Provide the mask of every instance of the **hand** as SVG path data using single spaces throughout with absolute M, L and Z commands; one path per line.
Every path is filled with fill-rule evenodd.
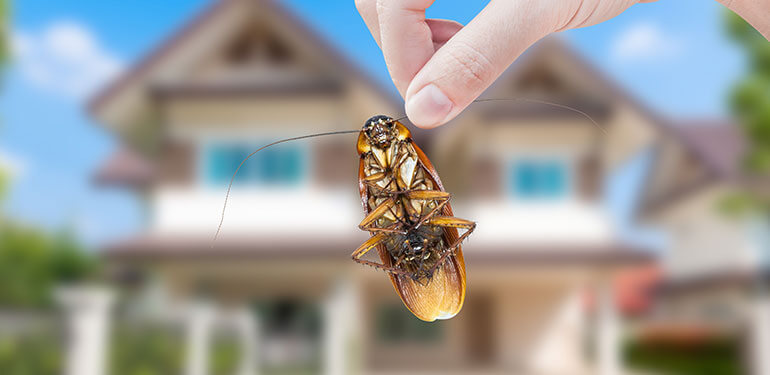
M 538 40 L 553 32 L 596 24 L 616 16 L 632 5 L 653 0 L 493 0 L 466 26 L 450 20 L 425 19 L 425 11 L 435 0 L 356 0 L 356 6 L 383 52 L 392 80 L 406 102 L 406 113 L 411 121 L 419 127 L 430 128 L 442 125 L 456 116 L 484 91 L 521 53 Z M 758 0 L 720 0 L 735 3 L 750 3 Z

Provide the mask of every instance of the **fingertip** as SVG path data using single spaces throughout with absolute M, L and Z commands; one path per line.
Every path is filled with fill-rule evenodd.
M 433 128 L 442 125 L 450 119 L 450 115 L 455 106 L 454 104 L 444 92 L 433 83 L 427 85 L 412 95 L 408 96 L 405 109 L 407 117 L 416 126 L 427 129 Z

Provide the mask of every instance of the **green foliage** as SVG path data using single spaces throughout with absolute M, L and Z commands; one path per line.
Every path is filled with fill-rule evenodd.
M 57 375 L 62 373 L 63 347 L 57 337 L 49 332 L 41 331 L 21 336 L 0 337 L 0 374 L 7 375 Z
M 128 324 L 120 325 L 114 329 L 112 337 L 110 359 L 110 374 L 119 375 L 154 375 L 177 374 L 183 373 L 184 355 L 184 335 L 162 326 Z
M 742 18 L 734 12 L 728 10 L 726 13 L 726 27 L 729 35 L 739 41 L 744 42 L 765 41 L 764 37 L 755 29 Z
M 58 284 L 82 281 L 91 275 L 95 268 L 95 261 L 82 250 L 72 237 L 66 234 L 50 235 L 36 229 L 16 224 L 0 218 L 0 307 L 11 308 L 36 308 L 48 306 L 52 303 L 52 288 Z
M 117 375 L 154 375 L 177 374 L 183 373 L 185 361 L 186 337 L 183 331 L 161 324 L 132 323 L 120 324 L 113 332 L 110 359 L 110 374 Z M 210 374 L 215 375 L 226 375 L 235 373 L 240 357 L 239 344 L 232 335 L 215 335 L 210 348 Z
M 750 66 L 750 71 L 736 86 L 733 90 L 730 102 L 733 111 L 742 126 L 749 141 L 750 149 L 745 161 L 746 170 L 756 174 L 765 175 L 770 174 L 770 43 L 750 25 L 734 13 L 728 12 L 726 22 L 726 26 L 730 36 L 745 48 Z
M 768 209 L 767 205 L 760 205 L 756 198 L 751 195 L 743 193 L 736 193 L 725 196 L 718 203 L 718 210 L 726 215 L 734 217 L 739 217 L 746 214 L 760 214 L 764 212 L 764 210 Z
M 154 324 L 118 321 L 112 332 L 111 338 L 108 368 L 108 373 L 114 375 L 152 375 L 183 374 L 185 359 L 185 333 L 181 330 L 172 328 L 165 324 Z M 0 375 L 57 375 L 62 373 L 65 350 L 64 339 L 51 325 L 43 329 L 35 329 L 29 332 L 0 335 Z M 235 373 L 239 359 L 238 342 L 231 336 L 219 336 L 213 341 L 211 349 L 211 375 L 226 375 Z
M 2 208 L 3 199 L 7 194 L 7 190 L 10 182 L 9 180 L 8 173 L 0 168 L 0 208 Z
M 241 357 L 240 349 L 240 345 L 237 339 L 231 334 L 227 335 L 219 335 L 215 336 L 211 349 L 210 358 L 210 369 L 209 373 L 213 375 L 227 375 L 236 373 L 237 367 Z
M 734 339 L 712 339 L 697 343 L 681 344 L 650 341 L 646 342 L 636 341 L 628 343 L 625 348 L 625 355 L 628 366 L 633 369 L 668 375 L 735 375 L 747 373 L 742 365 L 740 345 Z

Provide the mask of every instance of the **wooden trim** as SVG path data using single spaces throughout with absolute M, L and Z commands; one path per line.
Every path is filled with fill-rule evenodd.
M 284 240 L 257 238 L 220 239 L 212 248 L 211 239 L 183 237 L 159 237 L 142 236 L 109 245 L 104 250 L 104 256 L 112 260 L 194 260 L 207 261 L 213 258 L 221 259 L 337 259 L 347 262 L 350 253 L 360 243 L 354 238 L 333 238 L 326 240 L 316 240 L 288 239 Z M 605 265 L 633 265 L 653 263 L 656 258 L 650 251 L 621 244 L 612 244 L 599 247 L 591 246 L 565 245 L 511 246 L 507 249 L 476 246 L 465 258 L 469 265 L 567 265 L 582 264 Z
M 179 98 L 215 97 L 228 98 L 235 96 L 287 96 L 328 94 L 337 95 L 344 91 L 343 85 L 332 80 L 317 80 L 315 81 L 306 81 L 293 83 L 259 84 L 246 84 L 234 86 L 210 85 L 193 84 L 166 86 L 155 86 L 150 88 L 151 95 L 160 99 Z

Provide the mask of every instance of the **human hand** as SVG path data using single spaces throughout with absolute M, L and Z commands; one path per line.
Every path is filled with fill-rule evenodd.
M 405 99 L 407 116 L 417 127 L 430 128 L 444 124 L 456 116 L 483 92 L 521 53 L 538 40 L 553 32 L 593 25 L 617 16 L 633 4 L 656 0 L 569 0 L 551 1 L 529 0 L 493 0 L 471 21 L 465 26 L 451 20 L 425 19 L 425 11 L 435 0 L 356 0 L 356 6 L 382 51 L 394 84 Z M 754 0 L 719 0 L 728 3 L 750 3 Z
M 493 0 L 466 26 L 450 20 L 425 19 L 425 11 L 435 0 L 356 0 L 356 6 L 382 51 L 394 84 L 406 101 L 406 113 L 414 125 L 426 128 L 442 125 L 456 116 L 475 99 L 530 45 L 552 32 L 596 24 L 615 16 L 641 0 L 573 0 L 551 1 L 525 0 Z

